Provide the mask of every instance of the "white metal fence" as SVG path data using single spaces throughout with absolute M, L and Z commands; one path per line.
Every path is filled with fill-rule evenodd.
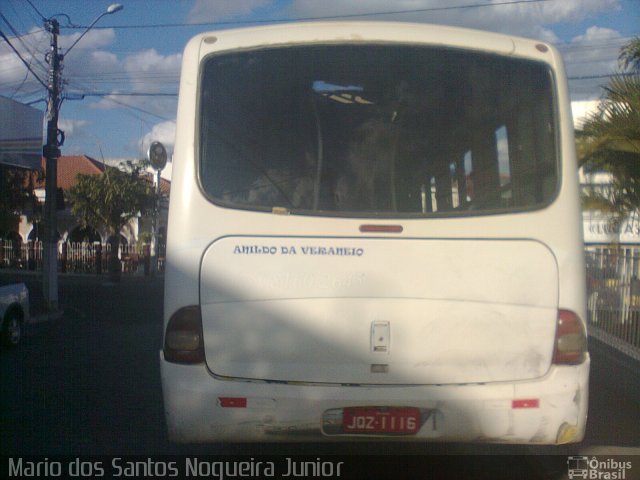
M 63 273 L 87 273 L 100 274 L 109 272 L 109 260 L 112 255 L 110 244 L 75 242 L 58 242 L 58 270 Z M 43 242 L 39 241 L 23 243 L 0 240 L 0 268 L 6 268 L 38 271 L 42 270 L 43 248 Z M 117 255 L 123 273 L 148 273 L 150 266 L 150 247 L 146 244 L 140 246 L 120 244 Z M 163 271 L 164 258 L 160 256 L 158 260 L 158 271 Z
M 605 341 L 633 356 L 640 359 L 640 247 L 588 247 L 586 251 L 587 272 L 588 320 L 592 335 L 596 336 L 600 335 Z

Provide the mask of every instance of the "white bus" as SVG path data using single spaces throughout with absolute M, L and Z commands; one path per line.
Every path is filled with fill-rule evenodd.
M 403 23 L 294 23 L 206 33 L 192 39 L 185 49 L 181 76 L 168 231 L 161 375 L 169 438 L 175 442 L 375 439 L 557 444 L 582 440 L 587 412 L 589 360 L 584 322 L 586 314 L 582 228 L 572 122 L 564 69 L 556 49 L 538 41 L 462 29 Z

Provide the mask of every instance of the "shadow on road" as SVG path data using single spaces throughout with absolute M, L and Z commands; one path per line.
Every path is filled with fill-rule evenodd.
M 162 345 L 162 278 L 132 277 L 115 284 L 96 277 L 62 277 L 60 283 L 60 303 L 65 315 L 61 319 L 32 326 L 24 345 L 17 349 L 0 351 L 0 369 L 3 387 L 0 396 L 0 441 L 3 455 L 20 454 L 114 454 L 259 455 L 263 454 L 340 455 L 522 455 L 530 469 L 536 462 L 529 454 L 560 454 L 565 456 L 605 445 L 617 447 L 638 447 L 640 436 L 640 392 L 637 372 L 624 371 L 604 346 L 593 343 L 592 350 L 591 403 L 588 433 L 584 443 L 560 448 L 527 448 L 518 446 L 376 442 L 372 443 L 317 443 L 174 445 L 167 443 L 164 426 L 158 355 Z M 40 288 L 38 278 L 30 277 L 25 280 L 31 289 Z

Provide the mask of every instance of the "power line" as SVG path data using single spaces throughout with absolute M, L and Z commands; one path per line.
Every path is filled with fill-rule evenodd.
M 169 121 L 175 121 L 175 120 L 149 111 L 132 105 L 121 102 L 109 97 L 105 97 L 105 100 L 109 101 L 122 106 L 130 109 L 136 111 L 155 117 L 162 120 Z
M 562 53 L 567 53 L 585 50 L 588 51 L 599 49 L 618 49 L 635 37 L 621 37 L 617 39 L 609 39 L 595 40 L 591 42 L 582 42 L 574 44 L 556 44 L 556 46 Z
M 25 22 L 21 19 L 22 15 L 19 12 L 15 5 L 16 0 L 8 0 L 4 0 L 8 7 L 12 12 L 18 22 L 20 23 L 24 30 L 27 30 Z M 40 18 L 39 18 L 31 12 L 31 15 L 29 15 L 29 22 L 36 22 L 36 23 L 40 22 Z M 23 7 L 22 3 L 19 7 Z M 9 14 L 8 10 L 5 14 Z M 27 13 L 29 12 L 24 12 Z
M 369 12 L 348 14 L 304 17 L 256 20 L 237 20 L 205 22 L 182 23 L 149 24 L 127 25 L 112 25 L 93 27 L 104 29 L 110 28 L 115 29 L 166 28 L 192 27 L 196 26 L 219 25 L 265 24 L 274 23 L 284 23 L 298 21 L 305 21 L 328 20 L 377 16 L 418 13 L 456 10 L 489 7 L 507 6 L 519 4 L 531 4 L 552 1 L 556 0 L 513 0 L 492 3 L 472 4 L 454 6 L 438 7 L 433 7 L 417 9 L 395 10 L 376 12 Z M 63 28 L 75 29 L 87 27 L 81 25 L 77 26 L 68 26 Z
M 16 94 L 20 91 L 25 84 L 28 78 L 30 70 L 27 70 L 24 77 L 19 85 L 15 88 L 13 94 L 8 98 L 14 98 Z M 30 60 L 29 65 L 30 67 L 32 62 L 35 57 L 33 55 Z
M 577 76 L 567 77 L 568 80 L 586 80 L 601 79 L 617 77 L 624 77 L 638 75 L 637 73 L 633 72 L 622 72 L 624 73 L 619 73 L 605 74 L 595 75 Z
M 35 35 L 41 33 L 45 32 L 47 31 L 43 28 L 41 28 L 33 31 L 21 34 L 15 35 L 15 38 L 23 38 L 29 36 Z
M 346 18 L 443 11 L 523 4 L 534 4 L 554 0 L 513 0 L 493 3 L 472 3 L 464 5 L 437 7 L 414 9 L 356 13 L 350 14 L 264 20 L 249 20 L 191 23 L 156 24 L 113 26 L 95 26 L 92 28 L 110 28 L 119 29 L 142 28 L 175 27 L 187 27 L 207 25 L 258 24 L 299 21 L 324 20 Z M 122 81 L 131 86 L 136 83 L 146 83 L 146 75 L 138 75 L 131 78 L 131 72 L 108 72 L 101 74 L 80 74 L 76 77 L 91 80 L 95 88 L 101 84 L 108 89 Z M 577 45 L 567 44 L 558 45 L 559 49 L 565 53 L 581 50 L 589 51 L 607 48 L 618 48 L 627 38 L 604 39 L 581 42 Z M 99 91 L 88 93 L 81 93 L 77 95 L 102 97 L 123 96 L 176 97 L 176 93 L 150 92 L 108 93 Z M 173 84 L 173 77 L 177 77 L 179 73 L 168 73 L 162 78 L 157 74 L 151 75 L 148 80 L 155 80 L 154 84 L 168 86 Z M 4 34 L 4 38 L 28 69 L 46 89 L 45 85 L 16 50 Z M 574 76 L 568 80 L 582 80 L 608 78 L 616 74 L 606 75 Z M 86 27 L 72 24 L 69 19 L 69 25 L 61 28 L 77 29 Z M 31 1 L 26 0 L 40 17 L 44 18 Z M 585 63 L 589 62 L 567 62 L 570 64 Z M 607 61 L 604 59 L 593 62 L 602 62 Z M 38 32 L 32 32 L 21 36 L 29 35 Z M 23 44 L 29 53 L 34 54 Z M 20 87 L 13 93 L 17 94 Z M 36 59 L 42 68 L 44 66 Z M 24 84 L 24 79 L 20 85 Z
M 161 92 L 78 92 L 77 95 L 83 98 L 86 97 L 105 97 L 120 96 L 143 97 L 177 97 L 179 93 Z M 603 79 L 621 76 L 632 76 L 638 74 L 631 72 L 623 72 L 621 73 L 615 73 L 591 75 L 579 76 L 570 76 L 566 78 L 569 80 L 580 80 Z M 70 92 L 68 96 L 69 99 L 73 100 L 74 93 Z M 151 112 L 143 112 L 145 113 L 152 114 Z
M 29 48 L 13 26 L 5 16 L 0 12 L 0 17 L 5 23 L 9 28 L 14 35 L 14 37 L 19 41 L 22 46 L 32 57 L 32 62 L 35 58 L 36 63 L 47 72 L 47 68 L 38 60 L 36 55 L 35 55 L 34 51 L 30 50 Z M 31 61 L 29 63 L 31 66 Z
M 25 103 L 25 105 L 29 105 L 29 106 L 34 104 L 42 102 L 46 103 L 46 99 L 45 98 L 41 98 L 36 100 L 35 100 Z
M 40 78 L 22 56 L 9 40 L 4 33 L 0 29 L 0 35 L 6 42 L 14 52 L 20 59 L 25 66 L 33 75 L 40 84 L 46 89 L 48 89 L 47 84 L 42 80 Z
M 135 111 L 158 118 L 158 119 L 168 121 L 174 121 L 176 120 L 154 113 L 149 111 L 142 108 L 119 101 L 111 97 L 114 95 L 114 94 L 106 94 L 99 92 L 93 92 L 94 93 L 99 93 L 99 95 L 94 95 L 89 91 L 87 94 L 79 93 L 79 95 L 92 96 L 101 96 L 105 100 L 124 107 L 133 111 Z M 75 88 L 81 89 L 84 87 L 82 85 L 74 82 L 72 85 Z M 142 121 L 146 121 L 132 112 L 128 112 L 135 117 Z M 137 95 L 140 96 L 153 96 L 151 92 L 144 95 Z M 139 93 L 145 93 L 143 92 L 136 92 Z M 117 96 L 119 94 L 115 94 Z
M 178 93 L 154 92 L 116 92 L 112 93 L 106 92 L 84 92 L 78 94 L 84 97 L 91 96 L 99 97 L 116 96 L 130 96 L 134 97 L 138 96 L 145 97 L 177 97 Z
M 36 13 L 37 13 L 41 20 L 46 21 L 47 21 L 47 18 L 43 16 L 43 15 L 34 5 L 31 0 L 26 0 Z

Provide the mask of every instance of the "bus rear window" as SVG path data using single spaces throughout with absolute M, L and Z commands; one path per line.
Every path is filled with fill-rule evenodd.
M 515 211 L 545 206 L 555 197 L 558 183 L 558 166 L 552 73 L 546 64 L 488 54 L 430 47 L 383 45 L 325 45 L 272 48 L 214 55 L 205 58 L 200 80 L 198 157 L 200 185 L 211 200 L 224 207 L 307 214 L 369 216 L 471 215 L 501 211 Z

